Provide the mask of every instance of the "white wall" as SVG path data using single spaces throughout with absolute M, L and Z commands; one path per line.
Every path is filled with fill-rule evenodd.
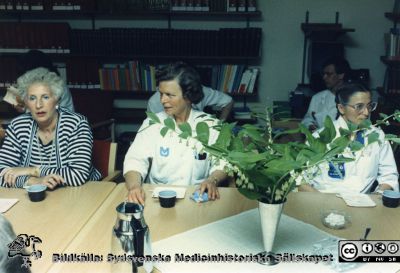
M 306 10 L 310 11 L 309 23 L 335 23 L 335 12 L 339 11 L 339 21 L 346 28 L 354 28 L 355 32 L 347 33 L 345 52 L 352 68 L 370 68 L 371 87 L 381 86 L 383 81 L 385 66 L 380 60 L 380 56 L 385 54 L 384 49 L 383 33 L 387 32 L 393 23 L 384 16 L 384 12 L 391 12 L 395 0 L 258 0 L 259 9 L 263 12 L 263 20 L 260 25 L 263 29 L 263 42 L 262 75 L 259 80 L 259 90 L 263 95 L 259 96 L 261 105 L 271 104 L 273 100 L 287 100 L 289 92 L 294 89 L 301 80 L 303 45 L 304 36 L 300 28 L 301 23 L 305 20 Z

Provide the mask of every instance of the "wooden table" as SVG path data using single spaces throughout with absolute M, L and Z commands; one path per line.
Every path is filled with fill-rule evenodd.
M 13 224 L 17 233 L 26 233 L 38 236 L 44 241 L 39 245 L 43 253 L 43 258 L 37 261 L 33 260 L 33 272 L 110 272 L 111 264 L 107 262 L 107 256 L 111 251 L 112 230 L 117 216 L 115 209 L 117 205 L 124 201 L 127 192 L 124 184 L 119 184 L 112 190 L 113 184 L 105 183 L 90 183 L 82 187 L 61 189 L 49 193 L 45 201 L 38 203 L 31 203 L 23 191 L 19 190 L 0 189 L 0 194 L 22 199 L 5 215 Z M 363 236 L 366 227 L 373 228 L 368 239 L 385 239 L 400 240 L 400 230 L 396 227 L 400 226 L 399 208 L 394 209 L 383 207 L 379 196 L 372 195 L 377 204 L 376 208 L 354 208 L 346 206 L 344 201 L 332 194 L 299 192 L 290 194 L 283 213 L 311 224 L 322 230 L 337 236 L 350 239 L 357 239 Z M 188 199 L 194 188 L 188 188 L 185 199 L 179 199 L 174 208 L 167 209 L 161 208 L 157 199 L 151 198 L 151 190 L 155 186 L 145 185 L 147 197 L 145 207 L 145 219 L 150 229 L 152 241 L 157 241 L 199 226 L 257 207 L 257 202 L 246 199 L 233 188 L 220 188 L 221 199 L 216 201 L 198 204 Z M 333 208 L 346 210 L 352 216 L 352 225 L 344 230 L 332 230 L 323 226 L 320 219 L 320 211 L 325 208 Z M 51 259 L 52 253 L 67 254 L 86 254 L 103 255 L 103 262 L 52 263 Z M 89 195 L 88 199 L 81 198 Z M 106 185 L 101 187 L 97 185 Z
M 12 223 L 16 235 L 23 234 L 34 235 L 42 239 L 42 243 L 37 244 L 37 249 L 42 251 L 43 257 L 37 260 L 31 259 L 33 265 L 32 272 L 46 272 L 52 264 L 51 258 L 53 253 L 63 252 L 65 248 L 69 244 L 97 210 L 115 187 L 116 183 L 106 182 L 91 182 L 79 187 L 68 187 L 46 192 L 46 199 L 41 202 L 31 202 L 25 190 L 21 189 L 16 189 L 0 188 L 0 198 L 18 198 L 19 202 L 3 215 Z
M 400 211 L 400 207 L 396 208 L 387 208 L 382 205 L 381 195 L 370 195 L 378 206 L 371 208 L 351 207 L 347 206 L 345 202 L 334 194 L 326 194 L 310 192 L 300 192 L 298 193 L 291 193 L 284 209 L 285 214 L 300 220 L 311 224 L 318 228 L 336 236 L 348 239 L 359 239 L 364 236 L 365 228 L 370 227 L 371 231 L 367 239 L 376 240 L 400 240 Z M 324 226 L 321 221 L 321 211 L 324 209 L 335 209 L 347 211 L 351 218 L 351 224 L 348 228 L 341 230 L 336 230 L 330 229 Z
M 377 204 L 376 208 L 353 208 L 346 206 L 343 200 L 331 194 L 299 192 L 290 194 L 284 209 L 285 214 L 311 224 L 318 228 L 334 235 L 350 239 L 358 239 L 363 236 L 366 226 L 373 228 L 368 239 L 400 239 L 400 219 L 399 214 L 400 208 L 395 209 L 383 207 L 379 196 L 372 196 Z M 161 208 L 157 199 L 151 198 L 151 189 L 155 186 L 145 185 L 147 197 L 145 207 L 145 219 L 149 227 L 152 241 L 157 241 L 193 228 L 257 207 L 257 202 L 246 199 L 233 188 L 220 188 L 221 199 L 216 201 L 202 204 L 196 204 L 187 197 L 193 192 L 193 187 L 187 190 L 185 199 L 178 200 L 175 207 L 170 209 Z M 127 193 L 124 185 L 120 183 L 113 192 L 69 245 L 64 253 L 91 253 L 103 256 L 104 261 L 100 263 L 64 263 L 54 264 L 48 272 L 110 272 L 111 268 L 110 263 L 106 262 L 107 255 L 111 250 L 111 236 L 116 217 L 115 207 L 123 201 Z M 346 210 L 352 216 L 352 225 L 344 230 L 332 230 L 322 225 L 320 218 L 320 211 L 325 208 L 333 208 Z
M 190 200 L 189 196 L 193 191 L 193 187 L 188 188 L 185 199 L 178 199 L 175 208 L 161 208 L 157 199 L 151 198 L 151 192 L 148 191 L 155 187 L 147 184 L 145 186 L 147 198 L 146 199 L 144 217 L 150 229 L 150 233 L 152 241 L 157 241 L 182 232 L 238 213 L 256 207 L 257 203 L 244 198 L 240 195 L 236 189 L 228 188 L 220 188 L 221 199 L 217 201 L 198 204 Z M 65 250 L 66 253 L 92 253 L 102 255 L 105 260 L 111 249 L 111 243 L 112 231 L 117 215 L 115 209 L 126 197 L 127 191 L 123 184 L 119 184 L 97 212 Z M 97 272 L 110 272 L 111 268 L 111 264 L 104 261 L 100 263 L 63 263 L 56 264 L 51 268 L 49 272 Z

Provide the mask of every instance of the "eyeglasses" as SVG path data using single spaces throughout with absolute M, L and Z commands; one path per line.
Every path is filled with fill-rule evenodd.
M 362 103 L 354 104 L 356 105 L 344 104 L 344 105 L 352 107 L 354 110 L 360 113 L 364 111 L 367 108 L 369 112 L 370 112 L 374 111 L 377 107 L 377 102 L 371 102 L 367 104 Z

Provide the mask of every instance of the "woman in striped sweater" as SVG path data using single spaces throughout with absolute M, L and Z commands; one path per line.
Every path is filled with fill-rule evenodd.
M 24 114 L 14 119 L 7 128 L 5 140 L 0 149 L 0 185 L 7 187 L 22 187 L 34 184 L 43 184 L 52 189 L 59 185 L 79 186 L 90 180 L 99 180 L 101 175 L 93 166 L 91 162 L 92 146 L 93 139 L 90 127 L 85 117 L 79 114 L 58 107 L 57 103 L 63 92 L 63 82 L 60 77 L 44 68 L 37 68 L 26 73 L 17 79 L 17 86 L 23 92 L 25 105 L 29 109 L 29 113 Z

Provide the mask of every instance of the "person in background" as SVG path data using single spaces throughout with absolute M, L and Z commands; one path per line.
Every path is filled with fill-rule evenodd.
M 200 195 L 207 190 L 209 198 L 213 200 L 219 198 L 218 185 L 228 177 L 223 170 L 223 163 L 216 165 L 206 153 L 198 154 L 193 149 L 193 145 L 189 145 L 176 134 L 168 133 L 163 137 L 160 132 L 162 127 L 159 123 L 149 127 L 150 119 L 145 119 L 125 157 L 123 171 L 128 191 L 128 201 L 144 204 L 145 194 L 142 187 L 142 183 L 147 176 L 151 184 L 200 185 Z M 174 122 L 176 128 L 186 122 L 191 126 L 194 136 L 196 133 L 196 125 L 200 122 L 207 122 L 210 126 L 219 122 L 203 112 L 193 109 L 192 105 L 200 102 L 204 97 L 199 75 L 193 68 L 182 62 L 178 62 L 166 66 L 156 73 L 157 84 L 163 107 L 163 111 L 156 114 L 161 122 L 170 117 Z M 218 136 L 218 131 L 210 128 L 209 144 L 213 144 Z M 149 169 L 151 161 L 151 169 Z
M 373 187 L 375 180 L 379 183 L 375 190 L 376 193 L 381 193 L 385 190 L 392 190 L 399 191 L 398 172 L 392 149 L 388 141 L 384 139 L 386 134 L 380 129 L 372 126 L 369 130 L 358 131 L 353 137 L 364 146 L 362 149 L 353 153 L 355 160 L 350 162 L 340 163 L 336 166 L 331 163 L 325 163 L 320 167 L 321 173 L 314 178 L 309 184 L 300 186 L 298 190 L 309 191 L 319 191 L 333 193 L 369 193 Z M 336 97 L 337 108 L 340 114 L 339 118 L 334 123 L 336 130 L 336 137 L 340 136 L 340 128 L 348 129 L 348 124 L 353 124 L 358 125 L 369 117 L 372 111 L 376 109 L 377 103 L 371 100 L 371 91 L 360 84 L 353 83 L 346 84 L 337 90 Z M 368 135 L 372 132 L 376 132 L 379 136 L 379 141 L 372 143 L 368 145 Z M 318 137 L 318 131 L 313 134 Z
M 22 266 L 23 262 L 21 255 L 16 256 L 12 257 L 8 257 L 9 249 L 8 245 L 12 243 L 17 237 L 10 223 L 4 216 L 0 214 L 0 272 L 5 273 L 30 273 L 30 268 Z
M 90 180 L 99 180 L 101 175 L 92 165 L 91 160 L 93 139 L 90 127 L 85 117 L 58 106 L 59 100 L 65 90 L 63 80 L 55 73 L 43 68 L 36 68 L 19 77 L 17 81 L 17 86 L 23 94 L 24 103 L 29 111 L 13 119 L 7 128 L 4 142 L 0 149 L 0 185 L 6 187 L 22 187 L 34 184 L 43 184 L 52 189 L 59 185 L 78 186 Z
M 22 75 L 27 72 L 33 69 L 41 67 L 45 68 L 52 72 L 56 73 L 59 77 L 60 75 L 57 69 L 53 64 L 49 56 L 41 51 L 39 50 L 31 50 L 26 53 L 20 56 L 17 67 L 18 71 L 18 75 Z M 71 94 L 67 86 L 63 85 L 64 91 L 61 96 L 59 102 L 60 106 L 71 111 L 74 111 L 74 106 Z M 16 110 L 20 113 L 26 112 L 26 110 L 23 99 L 17 97 L 17 104 L 13 105 Z
M 231 111 L 233 107 L 234 103 L 233 99 L 228 95 L 220 91 L 215 90 L 209 87 L 202 86 L 202 91 L 204 95 L 202 100 L 192 105 L 192 109 L 199 111 L 203 111 L 205 107 L 211 107 L 215 108 L 220 111 L 219 115 L 219 119 L 223 121 L 227 120 L 230 115 Z M 149 99 L 147 107 L 147 111 L 151 112 L 156 113 L 162 112 L 164 109 L 160 99 L 160 92 L 157 92 Z
M 345 82 L 347 77 L 351 70 L 349 64 L 346 59 L 340 58 L 330 58 L 324 63 L 323 68 L 323 80 L 325 83 L 327 89 L 319 92 L 312 97 L 308 110 L 303 119 L 302 122 L 310 131 L 315 131 L 315 130 L 323 127 L 326 116 L 330 116 L 334 121 L 337 117 L 337 111 L 336 107 L 335 98 L 336 90 Z

